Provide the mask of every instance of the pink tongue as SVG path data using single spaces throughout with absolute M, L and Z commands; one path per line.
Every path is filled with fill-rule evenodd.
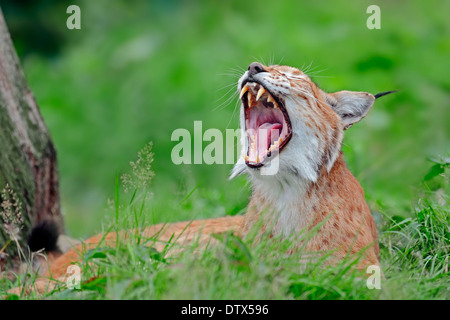
M 250 148 L 249 155 L 249 161 L 251 162 L 258 163 L 262 161 L 264 156 L 271 145 L 275 141 L 277 141 L 280 135 L 282 127 L 282 124 L 278 123 L 265 123 L 260 125 L 257 132 L 257 147 L 255 151 Z M 256 157 L 259 156 L 259 159 Z

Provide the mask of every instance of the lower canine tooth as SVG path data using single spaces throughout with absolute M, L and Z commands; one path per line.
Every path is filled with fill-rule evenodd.
M 252 105 L 252 95 L 250 91 L 249 91 L 247 96 L 248 102 L 248 107 L 250 108 Z
M 267 102 L 271 102 L 274 106 L 276 108 L 278 107 L 276 102 L 270 94 L 269 93 L 267 100 Z

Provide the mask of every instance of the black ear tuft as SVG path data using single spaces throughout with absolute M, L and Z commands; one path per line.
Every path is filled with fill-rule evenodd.
M 54 221 L 44 220 L 34 226 L 27 238 L 27 243 L 33 253 L 34 252 L 43 249 L 47 252 L 58 251 L 57 242 L 59 236 L 59 232 L 58 227 Z
M 374 95 L 375 99 L 377 99 L 385 95 L 393 93 L 398 92 L 398 90 L 391 90 L 393 91 L 388 91 L 379 93 Z

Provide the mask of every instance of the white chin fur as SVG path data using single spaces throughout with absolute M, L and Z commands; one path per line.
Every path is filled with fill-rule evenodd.
M 243 157 L 240 157 L 236 163 L 231 171 L 231 173 L 229 179 L 230 180 L 246 172 L 247 168 L 246 163 L 245 165 Z

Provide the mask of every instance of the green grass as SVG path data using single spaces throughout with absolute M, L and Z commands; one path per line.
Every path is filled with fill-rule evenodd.
M 57 299 L 446 299 L 450 298 L 448 265 L 450 240 L 449 233 L 449 210 L 423 202 L 413 218 L 388 222 L 380 235 L 382 268 L 385 278 L 381 280 L 381 290 L 368 290 L 366 283 L 366 277 L 352 270 L 355 260 L 344 261 L 337 266 L 323 267 L 324 258 L 304 265 L 299 263 L 301 253 L 291 254 L 289 250 L 291 242 L 273 238 L 257 244 L 250 239 L 241 239 L 231 235 L 223 235 L 216 246 L 201 250 L 195 245 L 189 246 L 181 253 L 170 254 L 174 247 L 170 241 L 161 253 L 152 248 L 152 243 L 158 238 L 144 239 L 131 233 L 129 240 L 120 242 L 115 248 L 102 247 L 84 252 L 81 266 L 85 271 L 80 289 L 71 290 L 64 287 L 49 294 L 46 298 Z M 142 208 L 138 202 L 120 211 L 121 221 L 110 230 L 149 225 L 141 220 L 143 216 Z M 14 286 L 16 282 L 8 284 L 6 288 Z M 32 278 L 27 284 L 32 285 Z M 32 295 L 25 298 L 36 298 Z

